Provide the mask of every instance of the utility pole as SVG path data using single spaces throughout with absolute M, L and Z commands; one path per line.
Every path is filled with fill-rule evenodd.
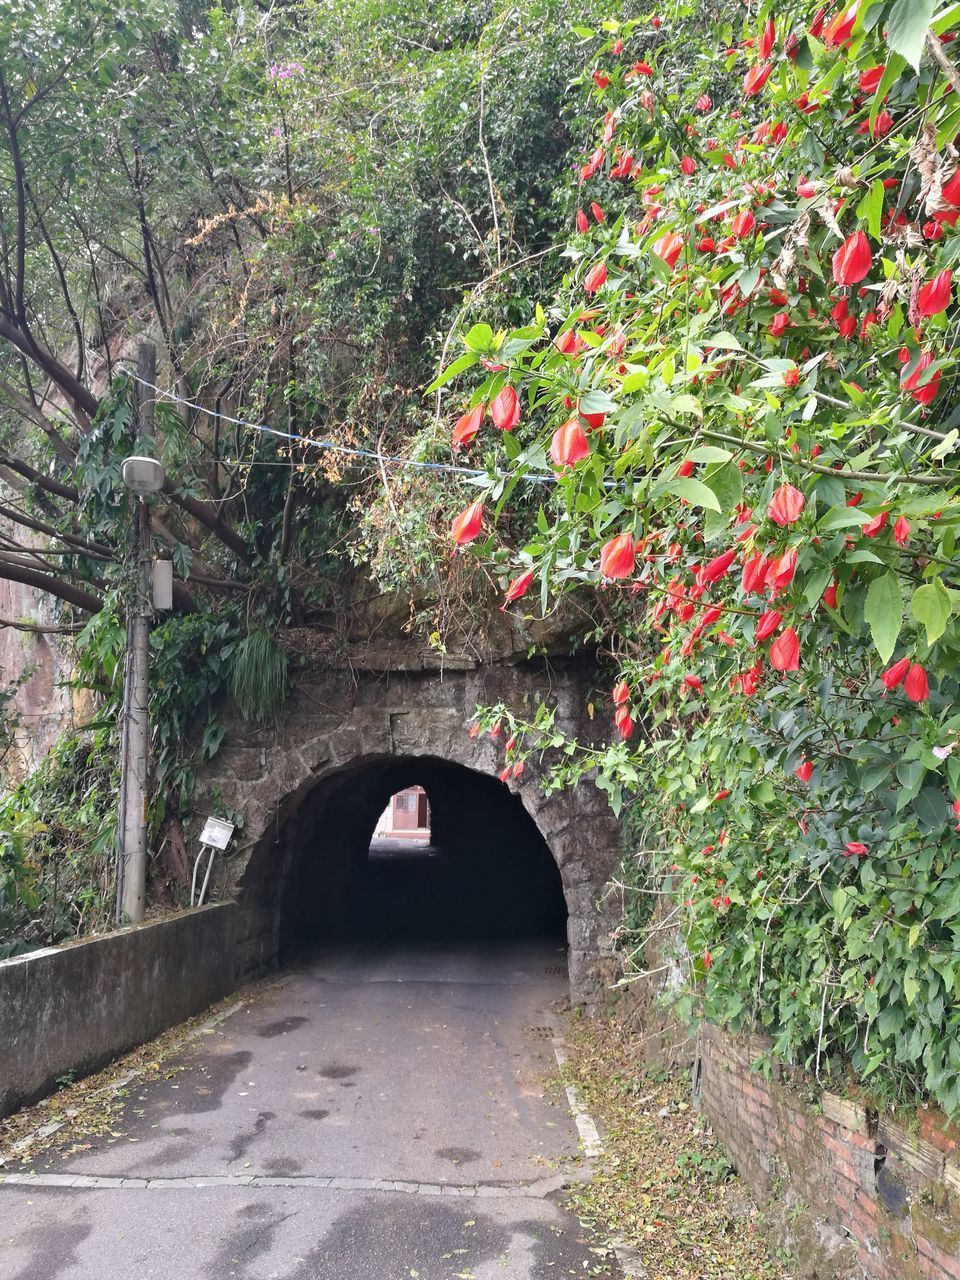
M 147 853 L 147 817 L 149 773 L 149 651 L 152 608 L 152 569 L 150 523 L 146 494 L 158 492 L 165 480 L 162 465 L 150 456 L 132 456 L 123 463 L 122 474 L 125 486 L 131 491 L 135 505 L 130 517 L 126 561 L 130 577 L 126 606 L 126 644 L 121 741 L 121 776 L 118 827 L 119 845 L 117 921 L 140 922 L 144 918 Z M 156 349 L 151 343 L 142 343 L 137 352 L 137 407 L 138 441 L 146 453 L 152 450 L 155 422 L 153 392 L 141 383 L 156 383 Z

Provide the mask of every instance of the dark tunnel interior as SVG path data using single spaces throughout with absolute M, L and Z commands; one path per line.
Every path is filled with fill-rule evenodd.
M 292 856 L 281 913 L 280 947 L 283 953 L 342 941 L 403 942 L 548 937 L 564 940 L 567 914 L 560 875 L 549 848 L 520 800 L 499 780 L 437 758 L 370 757 L 320 782 L 288 822 L 285 842 Z M 394 794 L 415 785 L 425 788 L 430 806 L 430 846 L 405 848 L 400 841 L 371 842 L 379 817 Z

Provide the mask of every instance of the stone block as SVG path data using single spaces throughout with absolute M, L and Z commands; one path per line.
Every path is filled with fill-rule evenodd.
M 845 1129 L 865 1135 L 868 1133 L 868 1121 L 866 1111 L 862 1105 L 829 1092 L 825 1092 L 821 1097 L 822 1111 L 824 1117 L 835 1122 Z

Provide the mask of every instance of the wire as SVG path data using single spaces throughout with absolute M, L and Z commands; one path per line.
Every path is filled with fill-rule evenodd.
M 383 455 L 375 451 L 339 445 L 331 441 L 314 439 L 295 433 L 284 432 L 263 424 L 255 423 L 216 411 L 159 387 L 129 372 L 130 379 L 169 401 L 189 408 L 225 422 L 278 438 L 347 456 L 368 459 L 380 464 L 446 473 L 475 478 L 479 477 L 505 479 L 520 478 L 539 483 L 556 483 L 556 475 L 536 472 L 519 473 L 493 472 L 440 463 Z

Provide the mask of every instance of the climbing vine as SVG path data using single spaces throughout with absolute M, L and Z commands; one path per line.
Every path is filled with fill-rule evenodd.
M 503 729 L 506 782 L 518 777 L 530 752 L 560 753 L 548 785 L 565 786 L 592 772 L 616 810 L 637 806 L 654 841 L 644 860 L 679 905 L 689 982 L 682 1004 L 727 1027 L 768 1030 L 777 1053 L 825 1078 L 850 1069 L 888 1099 L 927 1097 L 960 1114 L 960 857 L 958 501 L 957 316 L 954 285 L 960 211 L 958 73 L 949 56 L 960 6 L 855 2 L 847 6 L 673 6 L 668 14 L 580 29 L 585 59 L 581 83 L 599 118 L 573 178 L 576 207 L 554 290 L 512 331 L 476 323 L 436 385 L 461 388 L 449 405 L 453 449 L 486 460 L 488 474 L 450 529 L 454 545 L 473 548 L 500 576 L 506 609 L 548 612 L 570 591 L 595 593 L 596 638 L 611 660 L 607 746 L 565 741 L 546 706 L 525 721 L 498 707 L 481 712 L 474 730 Z M 518 524 L 505 516 L 534 477 L 539 504 Z

